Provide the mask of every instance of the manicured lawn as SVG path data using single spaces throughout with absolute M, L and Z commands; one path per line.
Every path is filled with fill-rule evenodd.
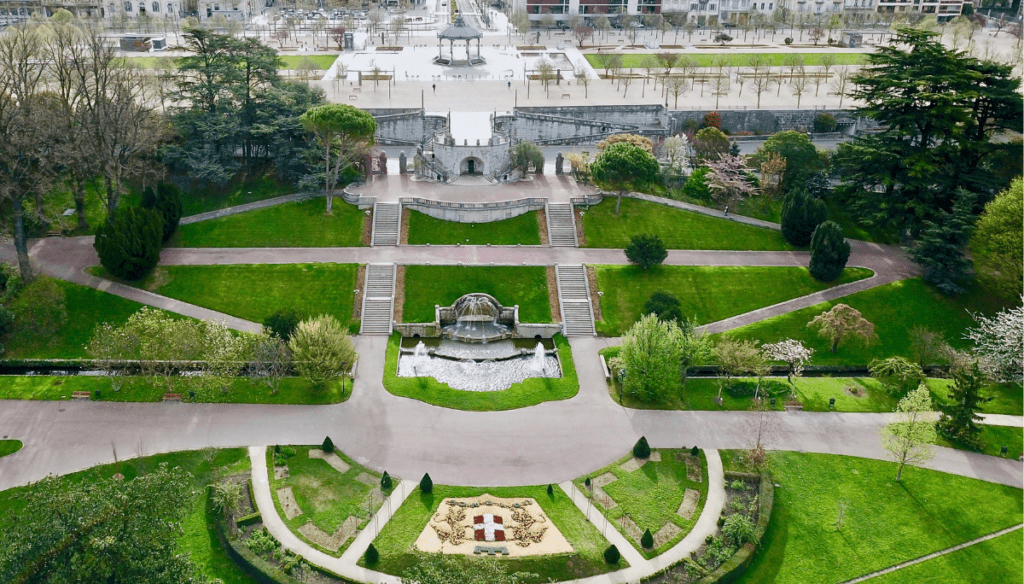
M 292 308 L 311 316 L 331 314 L 345 326 L 351 321 L 358 264 L 315 263 L 311 264 L 196 266 L 169 266 L 159 267 L 143 281 L 142 287 L 156 293 L 258 323 L 280 309 Z
M 587 247 L 600 248 L 625 248 L 634 234 L 654 234 L 660 236 L 668 249 L 746 250 L 766 251 L 795 249 L 783 240 L 779 231 L 747 225 L 654 203 L 626 198 L 622 200 L 619 216 L 614 214 L 615 198 L 609 197 L 598 205 L 590 207 L 583 217 L 583 221 Z
M 23 443 L 18 440 L 0 440 L 0 458 L 10 455 L 18 451 L 23 447 Z
M 821 290 L 837 285 L 869 277 L 873 272 L 862 268 L 847 268 L 839 279 L 830 283 L 823 283 L 811 277 L 807 269 L 794 267 L 738 267 L 660 266 L 647 270 L 632 266 L 598 266 L 596 270 L 598 289 L 604 293 L 600 300 L 603 322 L 597 323 L 599 332 L 608 336 L 620 336 L 641 317 L 646 300 L 656 291 L 667 291 L 680 299 L 683 314 L 701 324 L 706 324 Z
M 845 297 L 749 325 L 723 334 L 738 338 L 757 339 L 768 343 L 787 338 L 797 339 L 816 351 L 811 364 L 866 364 L 875 358 L 895 355 L 910 356 L 911 331 L 916 326 L 922 326 L 943 334 L 947 342 L 958 348 L 966 348 L 970 344 L 962 338 L 966 329 L 975 325 L 968 311 L 992 314 L 1004 306 L 1003 301 L 975 287 L 961 296 L 950 298 L 939 293 L 919 279 L 909 279 L 877 287 Z M 860 311 L 865 318 L 874 324 L 879 340 L 868 347 L 855 343 L 841 344 L 835 353 L 830 353 L 828 342 L 818 337 L 806 324 L 814 317 L 841 302 Z
M 350 205 L 339 199 L 334 202 L 331 216 L 324 215 L 325 201 L 322 197 L 305 201 L 281 204 L 272 207 L 181 226 L 169 245 L 173 247 L 352 247 L 362 245 L 362 232 L 366 214 L 354 205 Z
M 707 462 L 704 453 L 700 451 L 701 482 L 688 477 L 686 463 L 676 457 L 689 452 L 677 449 L 659 449 L 662 458 L 660 462 L 648 461 L 640 469 L 628 472 L 620 466 L 632 458 L 632 452 L 611 465 L 587 475 L 591 480 L 611 471 L 618 479 L 601 488 L 618 504 L 610 510 L 594 502 L 594 508 L 602 512 L 607 518 L 639 552 L 649 559 L 665 552 L 685 537 L 700 517 L 707 495 Z M 655 535 L 666 523 L 671 522 L 681 528 L 681 532 L 654 550 L 646 550 L 624 530 L 621 521 L 624 516 L 632 520 L 642 532 L 648 528 Z M 698 490 L 701 498 L 689 521 L 677 514 L 686 489 Z M 585 476 L 574 481 L 578 489 L 589 496 L 589 490 L 585 484 Z
M 271 198 L 296 193 L 296 188 L 293 184 L 279 181 L 275 177 L 268 175 L 253 177 L 241 182 L 235 180 L 222 188 L 192 189 L 185 189 L 182 194 L 183 212 L 184 217 L 215 210 Z
M 448 384 L 439 382 L 431 377 L 400 377 L 396 374 L 401 337 L 395 333 L 388 341 L 383 381 L 385 388 L 394 395 L 415 399 L 437 406 L 469 411 L 500 411 L 526 407 L 549 401 L 555 401 L 572 398 L 579 391 L 579 384 L 569 343 L 565 338 L 559 335 L 554 338 L 562 368 L 563 378 L 529 378 L 504 390 L 481 392 L 452 389 Z
M 881 243 L 894 244 L 898 243 L 898 237 L 892 234 L 869 228 L 858 224 L 855 219 L 842 204 L 827 198 L 828 219 L 839 224 L 847 238 Z M 781 222 L 781 210 L 784 198 L 772 198 L 760 196 L 744 199 L 736 208 L 736 214 L 777 223 Z M 703 203 L 698 201 L 690 201 L 699 204 Z
M 159 402 L 166 391 L 166 387 L 159 383 L 152 383 L 141 377 L 127 381 L 118 393 L 114 391 L 107 378 L 94 376 L 0 376 L 0 399 L 51 400 L 70 400 L 74 391 L 89 391 L 95 399 L 95 391 L 100 390 L 100 401 L 127 402 Z M 352 381 L 347 380 L 343 392 L 341 380 L 333 382 L 322 392 L 313 392 L 306 381 L 297 377 L 290 377 L 282 380 L 279 392 L 273 395 L 267 385 L 239 378 L 228 392 L 210 389 L 199 390 L 194 398 L 189 395 L 189 386 L 181 384 L 175 388 L 182 393 L 183 400 L 208 403 L 299 404 L 331 404 L 345 402 L 352 394 Z
M 69 475 L 69 479 L 77 482 L 107 480 L 120 471 L 128 481 L 142 473 L 155 468 L 164 461 L 171 467 L 180 467 L 193 478 L 192 487 L 195 493 L 188 508 L 182 510 L 182 534 L 176 536 L 180 550 L 187 555 L 198 565 L 200 573 L 209 578 L 218 578 L 225 584 L 251 584 L 255 582 L 236 565 L 219 542 L 211 517 L 207 517 L 206 486 L 221 477 L 249 473 L 249 460 L 245 449 L 236 448 L 215 451 L 212 462 L 208 462 L 203 451 L 189 451 L 158 455 L 123 461 L 117 465 L 103 465 Z M 4 532 L 5 524 L 11 517 L 11 511 L 22 508 L 24 504 L 19 496 L 33 486 L 25 486 L 0 492 L 0 532 Z
M 979 452 L 987 455 L 1004 457 L 1016 461 L 1024 451 L 1024 429 L 1017 427 L 983 425 L 980 439 L 983 445 Z M 962 445 L 946 440 L 940 433 L 938 444 L 949 447 L 963 449 Z M 1001 454 L 1001 448 L 1004 444 L 1008 449 L 1006 456 Z
M 280 69 L 297 69 L 302 62 L 308 59 L 317 65 L 319 69 L 324 70 L 328 69 L 335 61 L 339 55 L 279 55 Z
M 799 53 L 803 59 L 806 66 L 819 66 L 823 54 L 831 54 L 839 65 L 857 65 L 865 62 L 864 54 L 852 53 Z M 718 56 L 723 54 L 727 59 L 729 67 L 746 67 L 750 55 L 735 53 L 703 53 L 688 56 L 696 61 L 700 67 L 711 67 Z M 624 68 L 641 68 L 645 59 L 652 54 L 631 54 L 627 55 L 620 55 Z M 771 66 L 777 67 L 783 66 L 784 57 L 795 53 L 787 52 L 770 52 L 761 54 L 769 61 Z M 584 55 L 594 68 L 603 68 L 605 55 L 593 54 Z M 663 68 L 659 67 L 658 72 L 663 72 Z M 736 43 L 737 48 L 743 43 Z
M 1024 535 L 1019 529 L 993 539 L 872 579 L 872 584 L 969 584 L 981 582 L 1007 584 L 1019 584 L 1024 582 L 1024 563 L 1021 551 L 1024 546 Z
M 295 455 L 286 459 L 290 477 L 275 480 L 273 469 L 273 449 L 268 449 L 266 457 L 274 502 L 279 515 L 289 528 L 301 539 L 310 541 L 297 530 L 310 521 L 329 536 L 334 534 L 351 515 L 359 518 L 359 529 L 364 528 L 369 521 L 367 501 L 373 491 L 378 493 L 373 501 L 372 512 L 376 512 L 383 502 L 379 486 L 380 475 L 361 466 L 340 452 L 334 452 L 351 466 L 343 475 L 323 460 L 311 458 L 307 454 L 312 450 L 320 450 L 319 446 L 294 446 Z M 290 520 L 286 518 L 277 495 L 278 489 L 290 486 L 302 514 Z M 336 552 L 311 542 L 314 546 L 328 554 L 339 557 L 352 541 L 349 537 Z M 378 482 L 372 486 L 355 479 L 361 475 L 367 475 Z
M 434 305 L 449 306 L 466 293 L 485 293 L 495 297 L 502 306 L 519 305 L 519 321 L 545 323 L 552 321 L 547 284 L 546 268 L 537 266 L 524 267 L 516 266 L 489 267 L 436 266 L 406 266 L 405 279 L 405 300 L 403 308 L 403 321 L 411 323 L 420 322 L 433 322 L 435 315 Z
M 484 493 L 503 498 L 533 498 L 574 549 L 574 553 L 521 558 L 503 558 L 499 560 L 509 573 L 518 572 L 533 572 L 539 577 L 525 581 L 531 583 L 555 581 L 569 581 L 612 571 L 613 567 L 604 562 L 602 554 L 608 543 L 557 485 L 552 496 L 546 493 L 546 486 L 516 487 L 459 487 L 435 485 L 432 494 L 424 494 L 417 490 L 410 495 L 373 542 L 380 553 L 380 561 L 372 568 L 390 574 L 403 575 L 425 555 L 412 547 L 443 499 L 455 497 L 475 497 Z M 462 561 L 469 562 L 495 561 L 493 558 L 467 558 Z M 624 559 L 614 569 L 626 568 L 628 564 Z
M 955 545 L 1021 522 L 1022 493 L 1019 489 L 913 467 L 904 468 L 902 482 L 895 482 L 896 465 L 888 462 L 831 455 L 779 452 L 774 455 L 773 472 L 775 482 L 782 486 L 775 491 L 775 505 L 763 547 L 741 582 L 745 584 L 791 584 L 840 582 Z M 1005 566 L 1005 557 L 992 558 L 986 569 L 1020 573 L 1019 548 L 1016 562 Z M 846 502 L 845 520 L 841 532 L 834 528 L 838 501 Z
M 41 336 L 38 331 L 17 327 L 2 339 L 5 346 L 4 358 L 13 359 L 36 358 L 40 359 L 67 358 L 84 358 L 89 356 L 84 349 L 96 326 L 101 323 L 122 324 L 144 305 L 104 292 L 56 279 L 57 286 L 64 290 L 67 320 L 54 337 Z
M 409 217 L 409 227 L 408 243 L 414 245 L 430 244 L 441 245 L 453 245 L 457 243 L 465 245 L 517 245 L 540 245 L 540 239 L 537 212 L 529 212 L 510 219 L 488 223 L 469 224 L 437 219 L 413 210 Z

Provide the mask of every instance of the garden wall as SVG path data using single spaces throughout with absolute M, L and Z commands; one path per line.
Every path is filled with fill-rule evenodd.
M 529 198 L 510 201 L 479 203 L 465 203 L 434 201 L 420 198 L 401 198 L 400 202 L 405 207 L 425 214 L 434 218 L 463 223 L 486 223 L 508 219 L 533 211 L 544 209 L 547 201 L 545 198 Z
M 402 145 L 417 146 L 438 132 L 444 131 L 447 127 L 447 120 L 446 116 L 426 115 L 424 109 L 366 109 L 372 115 L 378 124 L 376 140 L 379 145 Z
M 846 135 L 851 135 L 878 127 L 871 119 L 851 117 L 850 110 L 830 109 L 766 110 L 727 110 L 716 110 L 722 121 L 722 128 L 732 134 L 743 132 L 751 132 L 757 134 L 769 134 L 786 130 L 812 131 L 815 116 L 824 112 L 834 116 L 838 124 L 837 131 Z M 682 132 L 687 119 L 700 123 L 704 116 L 714 110 L 680 110 L 670 112 L 671 121 L 670 126 L 672 135 Z
M 742 479 L 759 478 L 759 485 L 758 501 L 759 505 L 758 518 L 754 538 L 757 544 L 747 543 L 740 548 L 733 557 L 707 576 L 698 582 L 698 584 L 730 584 L 737 581 L 745 572 L 754 558 L 757 547 L 761 545 L 770 520 L 774 504 L 774 483 L 770 474 L 757 475 L 745 473 L 725 472 L 726 481 L 738 478 Z

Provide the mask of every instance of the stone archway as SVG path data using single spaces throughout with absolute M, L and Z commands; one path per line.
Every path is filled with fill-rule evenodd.
M 484 164 L 482 160 L 473 156 L 471 156 L 464 159 L 460 164 L 460 175 L 477 175 L 484 174 Z

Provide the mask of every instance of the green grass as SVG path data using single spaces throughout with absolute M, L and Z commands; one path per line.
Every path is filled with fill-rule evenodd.
M 504 390 L 481 392 L 452 389 L 448 384 L 439 382 L 431 377 L 400 377 L 396 374 L 401 336 L 395 334 L 389 339 L 383 377 L 384 386 L 392 394 L 422 401 L 433 405 L 467 411 L 501 411 L 526 407 L 549 401 L 569 399 L 575 396 L 580 388 L 569 343 L 565 338 L 559 335 L 553 338 L 557 347 L 563 374 L 562 378 L 529 378 Z
M 344 326 L 351 322 L 358 265 L 353 264 L 317 263 L 311 264 L 201 266 L 165 266 L 156 268 L 142 283 L 140 287 L 162 295 L 258 323 L 280 309 L 292 308 L 311 316 L 323 314 L 334 315 Z
M 186 189 L 182 194 L 183 213 L 184 217 L 243 204 L 295 193 L 297 188 L 291 183 L 279 181 L 275 177 L 268 175 L 252 177 L 244 181 L 234 180 L 224 187 L 219 187 Z
M 181 226 L 169 245 L 173 247 L 352 247 L 362 245 L 362 232 L 366 217 L 363 211 L 340 200 L 335 201 L 330 216 L 325 215 L 325 199 L 315 198 L 306 201 L 287 203 L 267 208 Z
M 495 297 L 502 306 L 519 305 L 519 317 L 521 322 L 547 323 L 552 321 L 547 283 L 546 269 L 542 267 L 522 267 L 516 266 L 494 267 L 430 266 L 406 266 L 405 277 L 405 299 L 403 307 L 403 321 L 408 323 L 423 322 L 433 322 L 435 315 L 434 305 L 449 306 L 466 293 L 485 293 Z
M 20 450 L 23 446 L 22 442 L 18 440 L 0 440 L 0 458 L 13 454 Z
M 656 291 L 667 291 L 680 299 L 683 314 L 701 324 L 706 324 L 838 285 L 869 277 L 873 272 L 862 268 L 847 268 L 838 280 L 828 283 L 823 283 L 813 278 L 805 268 L 789 267 L 736 267 L 660 266 L 647 270 L 632 266 L 597 266 L 596 271 L 598 289 L 604 293 L 600 302 L 603 321 L 596 324 L 600 333 L 610 336 L 622 335 L 641 317 L 646 300 Z
M 180 467 L 193 479 L 192 484 L 195 494 L 187 508 L 183 510 L 182 525 L 183 533 L 176 536 L 180 550 L 188 555 L 199 568 L 199 572 L 210 578 L 218 578 L 226 584 L 251 584 L 255 582 L 234 563 L 220 543 L 213 524 L 213 518 L 207 515 L 206 486 L 221 477 L 249 472 L 249 461 L 245 448 L 237 448 L 216 451 L 212 464 L 207 462 L 202 451 L 178 452 L 122 461 L 116 465 L 104 465 L 68 475 L 68 479 L 75 482 L 92 482 L 110 479 L 115 473 L 121 472 L 128 481 L 166 461 L 170 467 Z M 0 492 L 0 532 L 4 531 L 6 521 L 11 519 L 12 512 L 25 506 L 21 495 L 31 489 L 30 485 Z
M 524 581 L 530 584 L 553 581 L 569 581 L 628 567 L 626 560 L 621 560 L 617 566 L 611 567 L 604 561 L 602 554 L 608 543 L 562 490 L 556 487 L 553 495 L 547 495 L 545 486 L 517 487 L 459 487 L 435 485 L 432 494 L 424 494 L 417 489 L 410 495 L 379 534 L 374 543 L 380 554 L 380 561 L 372 569 L 395 575 L 403 575 L 425 555 L 414 549 L 414 543 L 442 501 L 448 498 L 474 497 L 485 493 L 500 498 L 533 498 L 575 551 L 571 553 L 521 558 L 506 558 L 498 559 L 509 572 L 534 572 L 538 577 Z M 496 560 L 492 558 L 459 558 L 468 563 Z
M 115 392 L 107 378 L 92 376 L 0 376 L 0 399 L 45 400 L 70 400 L 74 391 L 89 391 L 95 397 L 95 390 L 101 391 L 100 401 L 125 402 L 159 402 L 166 391 L 165 386 L 140 377 L 127 381 L 119 391 Z M 189 386 L 179 384 L 175 390 L 182 393 L 184 401 L 212 403 L 291 404 L 332 404 L 344 402 L 352 395 L 352 382 L 347 380 L 343 391 L 341 381 L 334 381 L 321 392 L 313 392 L 306 381 L 297 377 L 284 378 L 278 393 L 272 394 L 268 386 L 241 378 L 237 379 L 229 391 L 212 390 L 198 391 L 194 400 L 188 394 Z
M 819 66 L 823 55 L 829 54 L 835 57 L 837 65 L 858 65 L 865 62 L 865 55 L 857 53 L 799 53 L 803 59 L 806 66 Z M 730 67 L 746 67 L 750 55 L 738 53 L 703 53 L 688 56 L 696 61 L 700 67 L 712 67 L 715 59 L 721 55 L 725 56 Z M 642 68 L 644 60 L 653 55 L 649 54 L 631 54 L 627 55 L 621 55 L 623 66 L 627 69 L 631 67 L 638 69 Z M 768 52 L 762 54 L 774 68 L 783 66 L 783 61 L 786 56 L 796 53 L 786 52 Z M 600 69 L 604 68 L 603 54 L 586 54 L 585 57 L 592 66 Z M 657 72 L 663 72 L 665 68 L 659 67 Z M 737 42 L 737 48 L 743 45 Z
M 898 237 L 893 234 L 884 232 L 858 224 L 854 216 L 847 211 L 843 204 L 827 198 L 828 219 L 839 224 L 847 238 L 887 244 L 898 244 Z M 782 198 L 772 198 L 764 196 L 743 199 L 736 207 L 736 214 L 777 223 L 781 221 Z M 707 204 L 701 201 L 688 201 L 698 204 Z
M 617 476 L 617 480 L 602 488 L 618 504 L 609 510 L 595 503 L 594 508 L 602 512 L 606 517 L 643 556 L 649 559 L 663 553 L 680 541 L 690 532 L 700 516 L 707 497 L 707 462 L 704 452 L 700 451 L 700 458 L 702 482 L 697 482 L 688 477 L 685 462 L 676 459 L 676 455 L 688 452 L 677 449 L 658 449 L 662 457 L 662 462 L 649 461 L 638 470 L 627 472 L 619 467 L 632 458 L 632 452 L 611 465 L 587 475 L 592 479 L 609 472 Z M 646 550 L 623 529 L 620 520 L 624 515 L 631 519 L 642 530 L 649 529 L 653 535 L 668 522 L 672 522 L 682 529 L 680 533 L 654 550 Z M 700 501 L 690 520 L 685 519 L 676 513 L 688 488 L 700 491 Z M 585 476 L 574 481 L 578 489 L 589 496 L 589 490 L 585 484 Z
M 1019 584 L 1024 582 L 1024 567 L 1021 550 L 1024 545 L 1024 535 L 1020 529 L 993 539 L 872 579 L 872 584 L 970 584 L 980 582 L 1007 584 Z
M 586 247 L 623 249 L 628 245 L 631 237 L 638 234 L 654 234 L 660 236 L 667 248 L 673 249 L 742 250 L 767 251 L 796 249 L 787 244 L 779 231 L 749 225 L 640 200 L 623 198 L 619 215 L 615 215 L 615 197 L 609 197 L 598 205 L 590 207 L 583 217 Z
M 280 62 L 279 69 L 297 69 L 302 61 L 309 60 L 316 64 L 320 70 L 328 70 L 338 57 L 338 55 L 282 55 L 278 57 Z
M 963 338 L 964 331 L 975 324 L 968 311 L 991 314 L 1004 307 L 1004 301 L 975 287 L 959 296 L 951 298 L 939 293 L 919 279 L 909 279 L 885 285 L 749 325 L 723 334 L 739 339 L 756 339 L 769 344 L 787 338 L 797 339 L 816 351 L 811 364 L 868 364 L 872 359 L 898 355 L 910 357 L 911 330 L 916 326 L 922 326 L 943 334 L 947 342 L 958 348 L 966 348 L 970 345 Z M 873 323 L 879 340 L 868 346 L 852 342 L 840 345 L 835 353 L 829 353 L 829 343 L 817 336 L 807 325 L 814 317 L 840 303 L 846 304 L 860 311 L 865 319 Z
M 432 244 L 439 245 L 453 245 L 457 243 L 465 245 L 540 245 L 539 227 L 536 212 L 529 212 L 510 219 L 488 223 L 469 224 L 437 219 L 413 210 L 409 215 L 408 230 L 408 243 L 414 245 Z
M 380 481 L 380 475 L 361 466 L 340 452 L 335 453 L 351 466 L 343 475 L 323 460 L 310 458 L 307 453 L 312 450 L 320 450 L 319 446 L 295 446 L 296 455 L 286 460 L 290 476 L 279 480 L 274 478 L 273 465 L 273 449 L 268 449 L 266 457 L 274 503 L 279 515 L 288 527 L 302 540 L 309 541 L 297 530 L 310 521 L 328 535 L 333 535 L 349 516 L 360 517 L 359 529 L 364 528 L 369 521 L 368 516 L 367 500 L 373 490 L 379 491 L 379 486 L 371 486 L 357 480 L 357 476 L 364 473 Z M 278 489 L 291 486 L 302 514 L 290 520 L 286 518 L 277 495 Z M 310 542 L 316 548 L 335 557 L 339 557 L 354 539 L 348 538 L 337 551 L 332 551 Z M 383 502 L 383 498 L 376 498 L 371 511 L 376 512 Z
M 896 465 L 888 462 L 832 455 L 781 452 L 774 454 L 773 473 L 775 482 L 782 486 L 775 491 L 775 505 L 763 547 L 740 582 L 744 584 L 791 584 L 840 582 L 943 549 L 1022 522 L 1022 493 L 1019 489 L 913 467 L 904 468 L 902 482 L 895 482 Z M 835 530 L 836 508 L 840 500 L 848 504 L 842 531 Z
M 142 304 L 101 291 L 56 279 L 57 286 L 64 290 L 67 315 L 67 321 L 52 338 L 41 335 L 35 330 L 18 327 L 2 338 L 5 346 L 4 359 L 23 359 L 84 358 L 89 357 L 84 349 L 96 325 L 105 322 L 121 325 L 134 313 L 142 308 Z
M 992 456 L 999 456 L 1014 460 L 1018 460 L 1024 451 L 1024 429 L 1017 427 L 983 425 L 980 438 L 982 446 L 979 452 Z M 948 440 L 940 434 L 938 444 L 952 448 L 965 449 L 959 444 Z M 1005 456 L 1001 454 L 1001 448 L 1004 444 L 1009 449 Z

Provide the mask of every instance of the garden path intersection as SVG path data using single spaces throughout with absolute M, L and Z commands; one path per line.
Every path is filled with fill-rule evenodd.
M 62 474 L 113 461 L 113 451 L 138 455 L 203 448 L 282 444 L 319 444 L 329 434 L 338 448 L 365 466 L 407 479 L 428 472 L 437 484 L 474 486 L 520 486 L 567 482 L 612 463 L 644 435 L 655 449 L 698 446 L 707 450 L 747 448 L 752 413 L 743 412 L 633 410 L 619 406 L 609 399 L 598 350 L 618 344 L 618 338 L 570 337 L 581 390 L 574 398 L 504 412 L 475 412 L 452 410 L 392 395 L 382 385 L 387 337 L 359 336 L 353 339 L 360 358 L 351 399 L 344 403 L 326 406 L 279 406 L 230 404 L 3 401 L 0 405 L 0 434 L 20 439 L 26 444 L 20 452 L 0 459 L 0 490 L 38 480 L 49 474 Z M 394 247 L 314 248 L 164 249 L 161 265 L 280 264 L 317 262 L 481 265 L 625 264 L 622 250 L 510 246 L 399 246 Z M 886 414 L 848 413 L 776 412 L 779 432 L 769 448 L 886 459 L 877 434 L 886 422 Z M 32 243 L 31 256 L 40 272 L 184 315 L 222 320 L 239 331 L 259 328 L 254 323 L 88 275 L 83 270 L 99 263 L 89 237 L 43 239 Z M 916 268 L 900 248 L 852 240 L 849 265 L 874 270 L 873 276 L 707 325 L 708 332 L 720 332 L 915 275 Z M 1021 462 L 939 447 L 928 468 L 1020 488 L 1024 487 L 1024 467 Z M 768 252 L 672 250 L 666 265 L 720 266 L 807 266 L 807 252 Z M 998 425 L 1021 425 L 1020 417 L 992 419 Z M 708 504 L 693 534 L 701 533 L 705 514 L 717 504 Z M 0 246 L 0 259 L 13 255 L 9 245 Z M 601 582 L 624 581 L 611 574 Z M 255 460 L 263 460 L 257 449 L 251 450 Z M 294 542 L 275 532 L 285 545 Z M 352 552 L 346 563 L 356 567 Z M 718 211 L 695 209 L 712 216 Z

